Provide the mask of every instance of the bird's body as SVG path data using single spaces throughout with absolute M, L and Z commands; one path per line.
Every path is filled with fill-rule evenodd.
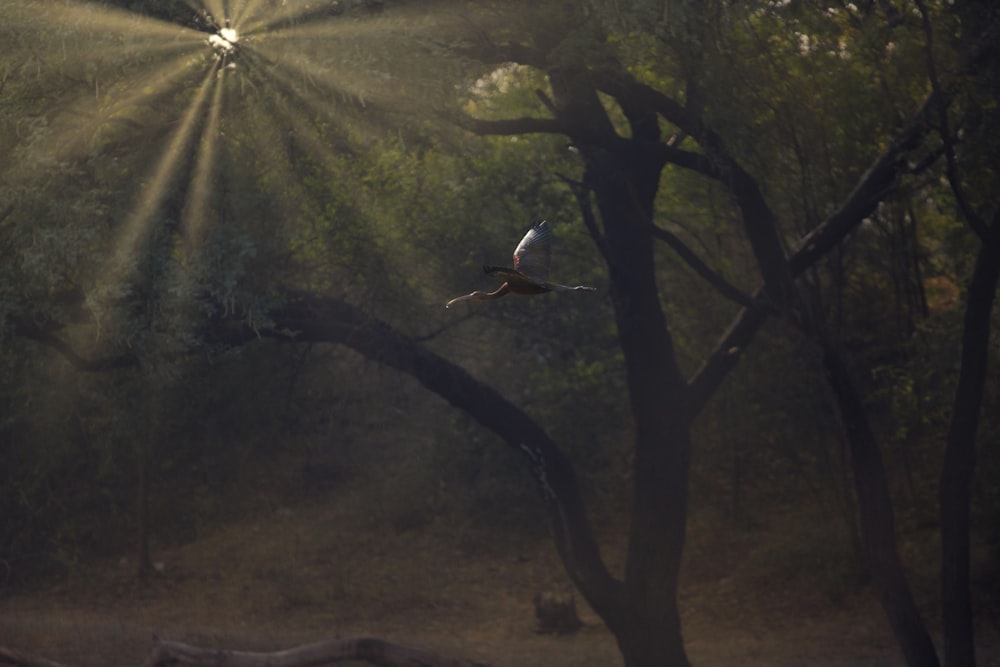
M 534 295 L 554 291 L 596 291 L 596 288 L 585 286 L 570 286 L 552 283 L 547 280 L 551 254 L 551 233 L 547 221 L 543 220 L 534 224 L 525 235 L 514 251 L 514 268 L 491 266 L 483 266 L 484 273 L 500 275 L 506 281 L 496 290 L 492 292 L 477 291 L 452 299 L 445 305 L 449 309 L 455 303 L 467 300 L 490 300 L 499 298 L 509 293 L 519 295 Z

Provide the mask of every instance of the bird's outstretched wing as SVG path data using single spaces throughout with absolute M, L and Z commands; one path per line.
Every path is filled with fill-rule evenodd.
M 529 229 L 516 248 L 513 255 L 515 269 L 528 277 L 542 281 L 547 280 L 551 257 L 551 233 L 547 221 L 542 220 L 537 222 Z

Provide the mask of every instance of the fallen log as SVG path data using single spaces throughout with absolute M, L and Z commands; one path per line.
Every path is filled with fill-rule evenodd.
M 17 651 L 0 646 L 0 664 L 6 664 L 13 665 L 17 667 L 67 667 L 60 663 L 22 652 Z
M 318 667 L 348 660 L 363 661 L 379 667 L 489 667 L 484 664 L 438 653 L 430 650 L 399 645 L 377 638 L 349 638 L 322 641 L 275 652 L 251 652 L 202 648 L 178 642 L 156 639 L 151 653 L 141 667 Z M 0 646 L 0 663 L 20 667 L 69 667 L 47 659 Z

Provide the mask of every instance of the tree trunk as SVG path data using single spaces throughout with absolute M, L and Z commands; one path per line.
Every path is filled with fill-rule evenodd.
M 969 582 L 970 532 L 970 503 L 975 460 L 975 438 L 980 414 L 989 356 L 990 321 L 1000 274 L 1000 212 L 998 212 L 980 249 L 969 286 L 963 325 L 961 365 L 948 434 L 939 491 L 942 548 L 941 582 L 945 664 L 949 667 L 973 667 L 975 663 L 973 617 Z
M 873 583 L 894 634 L 909 667 L 939 667 L 939 661 L 933 644 L 910 590 L 896 546 L 894 519 L 888 480 L 879 448 L 869 422 L 866 409 L 843 360 L 832 344 L 823 339 L 823 362 L 829 382 L 837 401 L 848 441 L 860 516 L 860 522 Z
M 142 405 L 145 423 L 145 435 L 136 442 L 134 447 L 136 467 L 136 507 L 135 511 L 136 545 L 136 579 L 141 582 L 147 579 L 152 571 L 149 543 L 149 471 L 152 447 L 157 435 L 157 418 L 155 412 L 157 407 L 150 381 L 146 389 L 147 393 Z
M 152 570 L 149 543 L 148 518 L 148 502 L 149 498 L 148 481 L 148 460 L 147 445 L 139 442 L 136 447 L 136 516 L 136 579 L 141 582 L 148 578 Z
M 652 206 L 663 161 L 631 142 L 620 150 L 585 153 L 588 185 L 594 190 L 604 229 L 604 248 L 609 269 L 611 299 L 614 307 L 619 341 L 625 360 L 631 409 L 635 426 L 632 521 L 626 563 L 624 624 L 609 624 L 617 639 L 628 667 L 664 666 L 687 667 L 689 663 L 683 644 L 677 598 L 678 580 L 685 537 L 690 459 L 689 416 L 685 409 L 685 385 L 678 366 L 672 340 L 661 305 L 653 257 Z

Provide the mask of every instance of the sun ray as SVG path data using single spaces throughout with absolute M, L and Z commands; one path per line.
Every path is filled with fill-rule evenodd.
M 211 10 L 206 5 L 204 1 L 200 0 L 183 0 L 184 4 L 188 6 L 198 17 L 203 17 L 207 14 L 211 14 Z
M 256 46 L 252 49 L 248 49 L 248 55 L 260 57 L 272 71 L 280 71 L 280 74 L 274 75 L 274 80 L 289 86 L 299 94 L 305 94 L 306 88 L 321 89 L 332 97 L 339 97 L 341 102 L 362 106 L 370 102 L 386 101 L 388 97 L 376 89 L 370 77 L 371 73 L 360 69 L 356 72 L 348 72 L 346 68 L 336 68 L 326 67 L 304 56 L 293 59 L 286 57 L 281 53 L 271 53 Z
M 70 130 L 86 131 L 88 124 L 79 124 L 79 117 L 89 115 L 93 121 L 89 124 L 96 134 L 101 124 L 115 120 L 128 125 L 130 115 L 135 113 L 140 105 L 147 104 L 151 105 L 156 100 L 174 93 L 183 83 L 184 78 L 193 73 L 196 63 L 187 56 L 182 54 L 152 71 L 135 75 L 108 87 L 107 94 L 94 99 L 93 103 L 79 107 L 75 112 L 76 122 L 71 124 Z
M 163 153 L 148 183 L 143 189 L 138 200 L 124 222 L 114 250 L 104 273 L 103 283 L 106 289 L 119 289 L 131 262 L 135 256 L 141 241 L 148 231 L 157 208 L 169 192 L 169 182 L 176 172 L 207 96 L 211 83 L 215 80 L 218 69 L 216 65 L 207 72 L 194 97 Z
M 183 252 L 188 257 L 200 240 L 207 218 L 208 205 L 213 185 L 212 170 L 215 165 L 215 156 L 218 143 L 219 121 L 222 105 L 223 82 L 216 77 L 216 81 L 206 120 L 201 135 L 201 139 L 190 184 L 181 218 L 182 224 Z
M 211 15 L 214 21 L 221 27 L 226 17 L 226 12 L 221 0 L 203 0 L 202 3 L 207 13 Z
M 123 69 L 131 63 L 143 64 L 150 61 L 153 57 L 165 57 L 178 53 L 190 55 L 205 44 L 205 34 L 192 31 L 196 38 L 185 35 L 184 39 L 179 39 L 160 42 L 137 44 L 83 42 L 76 44 L 70 44 L 64 41 L 60 44 L 58 51 L 64 62 L 82 62 L 86 61 L 101 63 L 108 62 L 107 67 L 117 66 Z
M 284 3 L 279 7 L 266 12 L 256 11 L 251 15 L 245 17 L 241 24 L 244 31 L 248 34 L 253 34 L 271 29 L 275 26 L 295 22 L 313 11 L 309 6 L 299 10 Z M 256 7 L 261 7 L 259 2 Z
M 333 122 L 325 111 L 316 111 L 300 98 L 279 94 L 266 96 L 254 108 L 263 112 L 254 116 L 254 127 L 248 130 L 248 135 L 255 146 L 254 154 L 269 156 L 259 168 L 266 170 L 267 178 L 273 185 L 274 200 L 284 212 L 282 218 L 289 220 L 314 220 L 324 215 L 320 210 L 304 214 L 302 207 L 310 198 L 301 196 L 302 184 L 293 174 L 300 174 L 321 164 L 323 173 L 340 184 L 337 188 L 343 192 L 358 192 L 361 188 L 361 182 L 355 183 L 345 167 L 362 148 L 344 137 L 345 131 L 335 128 L 321 137 L 316 126 Z M 316 247 L 310 240 L 309 232 L 299 228 L 290 241 L 293 252 Z
M 160 39 L 171 39 L 198 32 L 184 26 L 123 9 L 91 3 L 64 2 L 56 3 L 49 0 L 23 0 L 19 7 L 5 8 L 5 12 L 13 12 L 4 17 L 5 22 L 10 21 L 20 31 L 33 28 L 43 38 L 53 39 L 68 31 L 79 36 L 95 35 L 105 37 L 110 35 L 132 37 L 148 41 Z
M 215 14 L 217 20 L 221 20 L 228 15 L 229 8 L 228 7 L 229 3 L 228 0 L 204 0 L 207 6 L 209 6 Z
M 98 147 L 106 148 L 127 141 L 157 99 L 165 98 L 175 93 L 184 83 L 185 75 L 192 73 L 192 63 L 188 57 L 178 56 L 150 73 L 132 75 L 104 89 L 100 95 L 89 95 L 58 106 L 59 110 L 52 112 L 47 121 L 47 131 L 34 139 L 35 148 L 18 162 L 17 170 L 12 174 L 5 174 L 4 178 L 11 181 L 29 181 L 50 172 L 54 166 L 68 160 L 72 161 L 91 153 Z M 148 105 L 139 109 L 140 104 Z
M 295 73 L 285 71 L 284 65 L 272 61 L 258 60 L 261 56 L 253 51 L 246 55 L 255 70 L 259 68 L 256 64 L 269 68 L 268 84 L 285 99 L 293 99 L 297 102 L 290 110 L 297 117 L 303 115 L 303 107 L 312 113 L 307 124 L 313 126 L 312 133 L 316 133 L 314 127 L 319 120 L 334 129 L 341 140 L 346 140 L 352 135 L 357 133 L 359 125 L 358 116 L 363 107 L 358 98 L 348 91 L 338 89 L 331 85 L 322 88 L 313 81 L 307 81 L 298 85 L 293 84 L 293 78 L 299 77 Z
M 59 121 L 37 133 L 39 140 L 79 156 L 102 153 L 108 166 L 123 156 L 121 170 L 136 193 L 118 222 L 109 256 L 102 266 L 95 305 L 112 305 L 104 299 L 122 294 L 144 268 L 150 240 L 168 232 L 178 263 L 169 262 L 167 271 L 182 271 L 205 245 L 206 233 L 217 214 L 278 229 L 288 219 L 289 248 L 319 266 L 330 261 L 322 252 L 327 235 L 376 233 L 372 229 L 340 227 L 341 219 L 364 218 L 374 202 L 366 200 L 369 187 L 353 168 L 372 141 L 384 138 L 386 115 L 414 111 L 398 109 L 399 92 L 413 89 L 406 73 L 426 64 L 425 50 L 416 49 L 399 64 L 400 40 L 416 36 L 431 17 L 399 7 L 378 15 L 355 9 L 338 11 L 339 4 L 322 0 L 182 0 L 192 12 L 191 28 L 88 2 L 19 0 L 24 7 L 13 26 L 0 25 L 0 43 L 8 34 L 17 38 L 18 49 L 11 61 L 38 53 L 39 76 L 73 83 L 57 91 L 65 105 L 44 108 L 45 120 Z M 227 199 L 217 187 L 220 178 L 257 178 L 273 202 L 262 207 L 256 198 Z M 329 192 L 337 207 L 332 212 L 308 195 L 319 177 L 333 179 Z M 325 270 L 328 277 L 350 270 L 350 258 Z M 172 274 L 173 285 L 198 277 Z M 236 159 L 236 177 L 221 167 Z M 185 106 L 168 121 L 164 115 L 181 103 Z M 316 222 L 316 228 L 300 229 L 302 219 Z M 136 138 L 148 147 L 129 147 Z M 135 167 L 148 154 L 148 167 Z M 277 220 L 261 209 L 273 207 Z M 237 105 L 229 94 L 244 96 Z
M 430 49 L 420 49 L 418 41 L 423 30 L 421 20 L 408 21 L 400 15 L 392 17 L 368 17 L 338 21 L 319 21 L 305 25 L 282 28 L 255 36 L 244 45 L 244 50 L 259 53 L 269 60 L 297 73 L 297 78 L 353 96 L 358 100 L 390 102 L 405 93 L 417 101 L 426 101 L 443 90 L 444 81 L 451 78 L 427 74 L 439 71 L 443 65 Z M 399 43 L 412 40 L 414 47 L 406 58 L 399 58 Z
M 355 170 L 349 167 L 365 149 L 361 142 L 359 128 L 345 126 L 341 117 L 330 116 L 327 109 L 318 108 L 299 97 L 294 98 L 294 103 L 289 103 L 286 96 L 274 96 L 269 99 L 271 117 L 282 119 L 297 152 L 308 157 L 308 161 L 320 165 L 329 178 L 339 183 L 335 190 L 359 199 L 366 188 Z M 294 209 L 298 202 L 292 201 L 285 204 L 288 209 Z M 296 192 L 296 185 L 292 184 L 286 191 L 292 193 Z M 322 134 L 317 128 L 324 125 L 329 125 Z M 357 206 L 358 200 L 344 205 Z
M 413 21 L 399 17 L 372 17 L 363 19 L 349 18 L 338 20 L 316 21 L 300 25 L 295 25 L 269 30 L 266 34 L 268 40 L 321 40 L 351 38 L 363 38 L 368 39 L 377 34 L 380 39 L 390 39 L 395 35 L 412 34 L 418 26 Z
M 236 12 L 232 18 L 233 26 L 241 30 L 245 30 L 245 26 L 254 20 L 254 18 L 260 12 L 263 7 L 264 0 L 247 0 L 241 4 L 240 9 Z

